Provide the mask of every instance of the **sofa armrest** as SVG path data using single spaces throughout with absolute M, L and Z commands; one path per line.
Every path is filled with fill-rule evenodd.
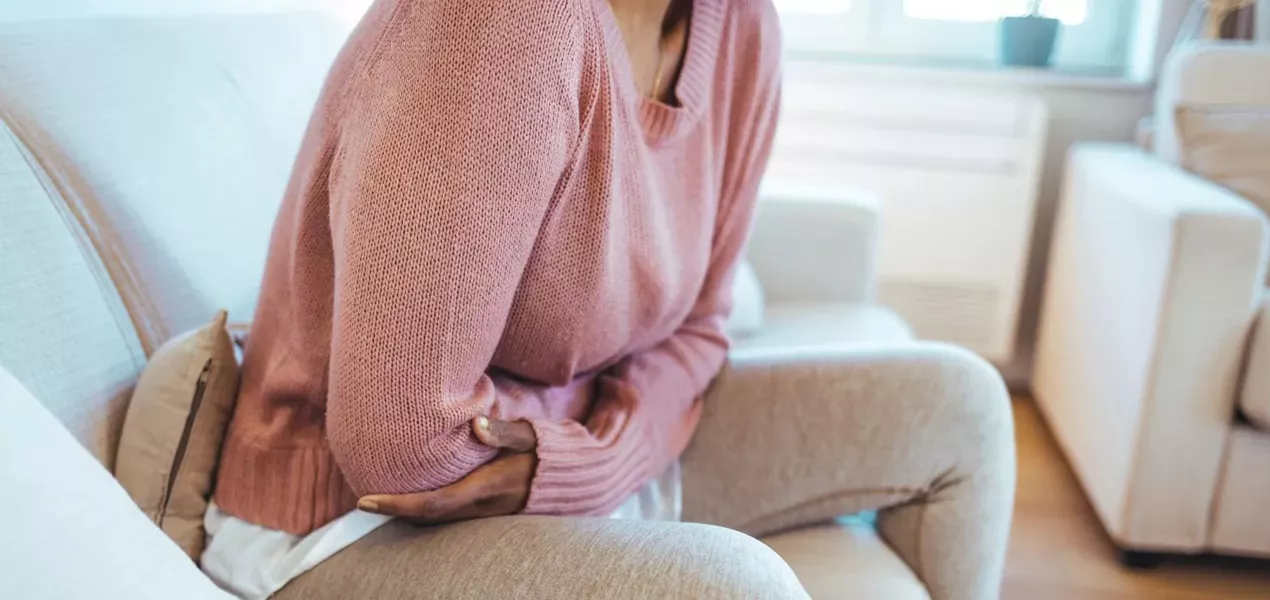
M 871 302 L 874 297 L 879 214 L 878 202 L 872 194 L 852 188 L 832 187 L 778 187 L 765 185 L 761 195 L 756 224 L 747 248 L 747 257 L 753 266 L 769 304 L 852 303 Z
M 1086 145 L 1075 148 L 1071 155 L 1051 254 L 1032 389 L 1054 432 L 1112 537 L 1128 548 L 1197 551 L 1207 542 L 1210 507 L 1234 410 L 1235 387 L 1245 342 L 1266 273 L 1267 221 L 1259 210 L 1229 191 L 1159 161 L 1143 151 L 1128 146 Z

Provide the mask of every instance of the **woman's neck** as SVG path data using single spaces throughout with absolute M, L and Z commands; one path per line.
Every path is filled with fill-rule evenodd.
M 620 28 L 626 47 L 629 61 L 638 90 L 646 96 L 673 103 L 673 89 L 686 45 L 687 33 L 687 22 L 691 8 L 691 0 L 608 0 Z

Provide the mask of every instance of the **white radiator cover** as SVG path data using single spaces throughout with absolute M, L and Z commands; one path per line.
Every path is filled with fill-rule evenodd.
M 967 91 L 931 83 L 878 82 L 819 75 L 814 68 L 799 71 L 795 66 L 786 75 L 781 124 L 767 178 L 777 185 L 843 185 L 872 190 L 878 197 L 882 214 L 878 271 L 879 300 L 909 320 L 919 338 L 959 343 L 1002 365 L 1012 360 L 1043 159 L 1047 118 L 1042 100 L 1018 91 Z

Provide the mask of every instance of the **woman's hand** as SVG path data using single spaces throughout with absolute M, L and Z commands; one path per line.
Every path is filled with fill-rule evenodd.
M 472 427 L 477 438 L 486 445 L 504 450 L 493 461 L 481 466 L 457 482 L 433 491 L 399 495 L 369 495 L 359 499 L 358 508 L 369 512 L 400 517 L 418 525 L 433 525 L 478 518 L 516 514 L 526 505 L 537 462 L 536 449 L 537 441 L 535 432 L 527 421 L 501 421 L 479 416 L 473 420 Z

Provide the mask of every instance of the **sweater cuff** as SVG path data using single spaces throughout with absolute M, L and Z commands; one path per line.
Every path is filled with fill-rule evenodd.
M 640 451 L 639 436 L 628 430 L 616 440 L 606 443 L 598 440 L 578 422 L 570 421 L 561 423 L 530 419 L 537 436 L 538 461 L 524 514 L 587 515 L 603 516 L 612 512 L 645 481 L 649 461 L 649 453 Z

